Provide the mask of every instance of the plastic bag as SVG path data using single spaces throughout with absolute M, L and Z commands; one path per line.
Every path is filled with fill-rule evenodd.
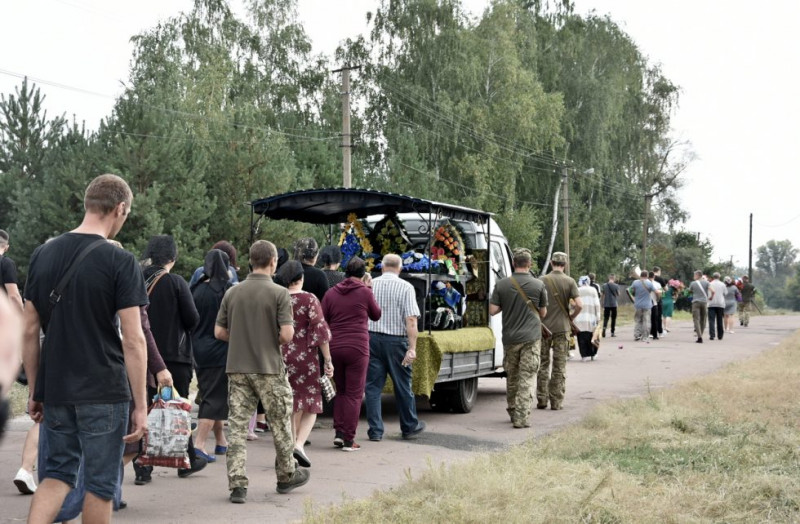
M 188 400 L 179 396 L 173 388 L 162 388 L 150 408 L 148 415 L 148 430 L 143 440 L 143 450 L 137 460 L 137 464 L 144 466 L 148 465 L 187 469 L 191 467 L 188 455 L 188 444 L 191 433 L 191 406 Z

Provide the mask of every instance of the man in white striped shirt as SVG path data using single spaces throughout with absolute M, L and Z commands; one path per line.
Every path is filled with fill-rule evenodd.
M 399 277 L 403 262 L 398 255 L 388 254 L 383 257 L 383 275 L 372 281 L 372 289 L 382 313 L 379 321 L 369 321 L 370 343 L 370 359 L 366 378 L 365 397 L 366 410 L 369 427 L 368 436 L 371 441 L 379 441 L 383 438 L 384 428 L 381 410 L 381 395 L 388 374 L 392 380 L 403 439 L 416 438 L 426 427 L 425 423 L 418 420 L 414 395 L 411 388 L 412 371 L 410 366 L 416 359 L 415 347 L 418 333 L 417 322 L 420 313 L 413 286 Z

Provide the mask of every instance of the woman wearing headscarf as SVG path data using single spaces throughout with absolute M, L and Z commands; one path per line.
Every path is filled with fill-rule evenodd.
M 221 240 L 212 245 L 211 249 L 221 250 L 228 256 L 228 266 L 227 270 L 230 278 L 229 279 L 232 284 L 235 284 L 239 282 L 237 271 L 238 271 L 237 260 L 237 250 L 229 241 Z M 204 266 L 199 266 L 194 272 L 189 282 L 189 286 L 193 289 L 195 284 L 205 275 L 204 270 Z
M 229 259 L 226 253 L 218 249 L 212 249 L 205 256 L 202 277 L 190 288 L 200 319 L 192 337 L 195 364 L 200 402 L 195 447 L 196 453 L 211 462 L 216 460 L 215 455 L 224 455 L 227 451 L 227 443 L 222 422 L 228 418 L 228 384 L 226 370 L 228 343 L 214 337 L 215 320 L 224 294 L 232 285 L 228 269 Z M 205 443 L 209 433 L 212 429 L 215 437 L 215 446 L 213 455 L 205 451 Z
M 366 376 L 369 362 L 369 343 L 368 320 L 378 321 L 381 317 L 381 311 L 368 284 L 364 284 L 366 269 L 364 260 L 358 257 L 352 257 L 348 262 L 345 273 L 346 278 L 328 292 L 323 300 L 322 309 L 332 331 L 331 354 L 335 366 L 334 377 L 337 393 L 334 399 L 334 411 L 333 415 L 335 434 L 334 445 L 346 451 L 356 451 L 361 447 L 354 441 L 364 392 Z
M 574 321 L 580 332 L 577 336 L 578 345 L 582 360 L 583 362 L 588 358 L 594 359 L 597 353 L 597 348 L 592 342 L 594 332 L 600 321 L 600 314 L 601 308 L 597 291 L 590 284 L 590 278 L 587 276 L 581 276 L 578 281 L 580 299 L 583 305 L 582 309 Z
M 325 274 L 319 268 L 315 267 L 319 252 L 319 247 L 316 240 L 312 237 L 300 238 L 295 244 L 294 249 L 294 259 L 301 262 L 304 273 L 304 279 L 303 290 L 312 293 L 321 301 L 329 288 L 328 280 Z
M 333 376 L 334 371 L 329 348 L 331 333 L 323 315 L 321 306 L 316 296 L 303 290 L 304 273 L 302 265 L 297 261 L 289 261 L 281 267 L 278 273 L 279 281 L 284 283 L 289 291 L 292 304 L 295 334 L 290 342 L 281 346 L 283 356 L 294 399 L 293 404 L 292 429 L 295 442 L 294 457 L 302 467 L 310 467 L 311 463 L 304 450 L 304 445 L 313 427 L 317 415 L 323 411 L 321 388 L 319 383 L 320 371 L 319 367 L 318 350 L 323 353 L 325 375 Z
M 150 239 L 143 254 L 144 278 L 150 302 L 148 313 L 152 332 L 160 353 L 172 376 L 175 389 L 181 397 L 188 398 L 193 372 L 192 332 L 200 319 L 188 283 L 180 276 L 170 272 L 175 264 L 178 254 L 174 238 L 169 235 L 156 235 Z M 191 467 L 187 469 L 178 469 L 178 476 L 184 478 L 204 468 L 207 463 L 205 458 L 196 455 L 191 437 L 187 448 Z M 148 388 L 148 395 L 152 398 L 156 393 L 156 389 Z
M 322 270 L 326 277 L 330 288 L 332 288 L 346 278 L 343 272 L 339 271 L 339 267 L 341 262 L 341 249 L 337 246 L 330 245 L 324 247 L 320 252 L 319 258 L 323 266 Z

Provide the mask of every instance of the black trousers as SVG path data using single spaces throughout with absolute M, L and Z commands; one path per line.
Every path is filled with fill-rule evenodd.
M 650 335 L 655 339 L 659 339 L 659 332 L 660 316 L 659 309 L 658 305 L 653 305 L 651 309 L 651 324 Z
M 723 340 L 724 330 L 723 326 L 724 312 L 724 307 L 708 307 L 709 331 L 709 337 L 713 340 L 716 336 L 719 340 Z
M 603 333 L 605 334 L 609 318 L 610 316 L 611 322 L 611 335 L 615 334 L 615 330 L 617 315 L 617 307 L 605 307 L 603 315 Z

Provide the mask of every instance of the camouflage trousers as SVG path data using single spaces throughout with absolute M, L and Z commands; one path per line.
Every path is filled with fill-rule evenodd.
M 507 410 L 515 427 L 528 427 L 535 381 L 539 367 L 541 340 L 504 346 L 504 360 L 503 365 L 507 375 Z
M 750 306 L 749 302 L 741 302 L 737 304 L 738 309 L 738 313 L 740 325 L 745 326 L 745 327 L 749 325 L 750 315 Z
M 248 479 L 245 468 L 247 452 L 246 443 L 249 421 L 255 412 L 259 399 L 263 404 L 273 437 L 276 455 L 275 466 L 278 482 L 288 482 L 296 468 L 293 456 L 294 442 L 291 427 L 291 416 L 293 404 L 293 394 L 285 372 L 280 374 L 252 374 L 232 373 L 228 374 L 229 432 L 227 458 L 226 456 L 229 490 L 238 487 L 248 488 Z
M 561 409 L 565 394 L 566 366 L 571 336 L 570 332 L 554 334 L 551 338 L 542 342 L 540 365 L 538 373 L 537 388 L 537 407 L 546 408 L 549 402 L 551 409 Z

